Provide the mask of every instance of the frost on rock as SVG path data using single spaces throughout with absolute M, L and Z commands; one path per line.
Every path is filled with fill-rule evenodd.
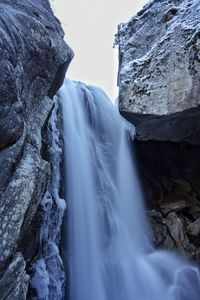
M 57 122 L 58 102 L 57 97 L 55 97 L 54 108 L 51 117 L 49 121 L 48 130 L 49 151 L 51 158 L 52 175 L 50 184 L 46 193 L 41 202 L 41 205 L 43 213 L 43 223 L 40 232 L 40 255 L 34 265 L 34 274 L 31 281 L 31 285 L 37 292 L 36 300 L 59 300 L 63 298 L 64 292 L 65 277 L 62 260 L 60 256 L 58 246 L 63 216 L 66 206 L 65 201 L 59 197 L 60 181 L 60 170 L 62 150 L 60 142 L 60 133 L 57 127 Z
M 200 88 L 199 84 L 200 76 L 200 2 L 192 0 L 164 1 L 154 1 L 149 2 L 139 13 L 128 22 L 118 26 L 118 33 L 116 37 L 116 42 L 119 48 L 119 107 L 121 111 L 163 115 L 185 110 L 189 108 L 198 106 L 200 103 Z
M 2 0 L 0 4 L 1 15 L 0 22 L 1 39 L 0 44 L 0 67 L 1 71 L 0 82 L 0 203 L 0 232 L 1 236 L 0 243 L 0 299 L 9 300 L 24 300 L 28 298 L 27 292 L 29 283 L 27 272 L 31 271 L 29 267 L 38 251 L 37 235 L 40 225 L 40 219 L 38 207 L 41 199 L 44 195 L 50 178 L 50 166 L 47 159 L 46 146 L 44 141 L 46 137 L 46 126 L 52 107 L 52 98 L 62 84 L 66 70 L 73 55 L 72 51 L 63 40 L 64 34 L 59 21 L 54 15 L 47 0 L 22 0 L 18 1 Z M 14 262 L 17 268 L 10 268 Z
M 50 282 L 49 281 L 49 275 L 46 268 L 45 260 L 43 259 L 39 259 L 35 264 L 35 275 L 32 277 L 31 282 L 32 287 L 36 289 L 38 294 L 38 297 L 40 299 L 48 299 L 49 294 L 49 290 L 48 287 Z M 37 298 L 37 297 L 35 298 L 36 300 Z
M 128 121 L 124 120 L 125 125 L 125 129 L 128 134 L 128 136 L 129 140 L 133 141 L 136 133 L 135 126 Z

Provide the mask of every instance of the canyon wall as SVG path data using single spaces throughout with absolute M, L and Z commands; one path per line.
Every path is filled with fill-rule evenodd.
M 0 174 L 0 231 L 1 235 L 0 244 L 0 299 L 21 300 L 26 299 L 29 279 L 29 268 L 33 259 L 37 255 L 38 247 L 38 230 L 40 226 L 41 218 L 39 204 L 45 192 L 51 177 L 51 168 L 48 156 L 48 146 L 46 142 L 46 133 L 48 121 L 53 105 L 52 97 L 61 85 L 68 66 L 73 56 L 73 52 L 65 43 L 63 39 L 64 34 L 59 21 L 54 16 L 48 0 L 2 0 L 0 4 L 1 15 L 0 22 L 1 37 L 0 42 L 0 66 L 1 70 L 0 85 L 0 161 L 1 165 Z
M 119 48 L 119 72 L 118 76 L 119 94 L 119 107 L 121 114 L 136 126 L 136 134 L 134 145 L 147 206 L 150 223 L 150 232 L 156 247 L 166 248 L 177 251 L 196 260 L 200 260 L 200 145 L 200 56 L 200 2 L 196 0 L 152 0 L 134 17 L 127 22 L 118 26 L 118 32 L 116 36 L 116 42 Z

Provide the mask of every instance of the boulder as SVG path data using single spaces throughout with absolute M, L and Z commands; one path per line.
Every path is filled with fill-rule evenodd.
M 148 3 L 136 16 L 126 23 L 118 25 L 118 33 L 116 37 L 119 48 L 119 106 L 121 111 L 142 113 L 147 114 L 166 115 L 186 110 L 193 107 L 197 107 L 200 103 L 200 89 L 199 85 L 200 75 L 200 4 L 198 0 L 153 0 Z

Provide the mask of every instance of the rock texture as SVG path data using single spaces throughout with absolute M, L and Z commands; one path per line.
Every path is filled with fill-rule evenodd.
M 189 143 L 181 142 L 176 143 L 167 141 L 141 141 L 135 140 L 134 145 L 138 162 L 138 166 L 142 180 L 142 185 L 145 195 L 149 218 L 153 229 L 153 239 L 155 246 L 175 250 L 186 256 L 189 256 L 200 262 L 199 228 L 198 228 L 200 213 L 200 149 L 199 145 L 193 145 Z
M 117 37 L 117 42 L 119 46 L 119 84 L 120 90 L 119 99 L 120 111 L 131 111 L 143 113 L 160 115 L 173 113 L 194 107 L 200 104 L 200 88 L 199 86 L 200 74 L 200 5 L 199 0 L 155 0 L 150 2 L 140 12 L 127 23 L 119 25 L 119 29 Z
M 121 114 L 127 119 L 135 125 L 137 129 L 136 134 L 136 138 L 141 141 L 155 140 L 164 141 L 180 142 L 182 141 L 196 145 L 200 145 L 200 106 L 194 108 L 188 109 L 181 112 L 160 116 L 161 115 L 142 114 L 133 112 L 125 111 L 121 111 Z
M 59 22 L 54 16 L 48 0 L 2 0 L 0 4 L 1 13 L 0 22 L 1 37 L 0 42 L 0 67 L 1 71 L 0 84 L 0 161 L 1 165 L 0 176 L 0 232 L 1 236 L 0 243 L 0 299 L 10 299 L 21 300 L 25 299 L 28 286 L 27 261 L 31 261 L 37 250 L 37 226 L 32 221 L 38 213 L 38 209 L 41 198 L 44 194 L 51 175 L 50 165 L 44 150 L 44 140 L 46 127 L 53 104 L 52 98 L 62 83 L 65 73 L 73 55 L 72 51 L 63 40 L 64 35 Z M 25 238 L 29 235 L 29 243 L 35 246 L 31 250 L 26 243 Z
M 134 142 L 134 147 L 136 154 L 147 204 L 151 236 L 156 247 L 161 247 L 177 251 L 196 260 L 200 261 L 199 225 L 200 209 L 200 103 L 200 4 L 199 0 L 152 0 L 134 17 L 127 23 L 119 25 L 116 41 L 119 47 L 119 72 L 118 76 L 119 92 L 119 107 L 121 114 L 136 126 L 136 138 Z

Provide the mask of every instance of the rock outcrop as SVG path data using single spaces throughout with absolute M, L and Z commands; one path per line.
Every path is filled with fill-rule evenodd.
M 119 25 L 117 40 L 119 47 L 119 61 L 120 65 L 119 80 L 120 93 L 119 94 L 119 103 L 121 111 L 131 111 L 143 113 L 160 115 L 173 113 L 185 110 L 189 108 L 198 106 L 200 103 L 200 89 L 199 85 L 200 75 L 200 5 L 198 0 L 167 0 L 159 1 L 154 0 L 149 2 L 138 14 L 127 23 Z
M 119 25 L 116 40 L 119 47 L 119 72 L 118 76 L 119 92 L 119 107 L 121 114 L 136 126 L 136 137 L 134 144 L 147 203 L 149 219 L 151 224 L 150 230 L 155 246 L 179 251 L 183 254 L 200 261 L 199 227 L 198 229 L 200 213 L 200 161 L 200 84 L 200 2 L 196 0 L 152 0 L 134 17 L 127 23 Z
M 63 39 L 64 34 L 58 21 L 53 14 L 48 0 L 2 0 L 0 4 L 1 13 L 0 22 L 1 39 L 0 44 L 0 67 L 1 71 L 0 84 L 0 161 L 1 165 L 0 176 L 0 231 L 1 235 L 0 244 L 0 299 L 25 300 L 28 286 L 27 263 L 31 261 L 37 251 L 37 233 L 39 225 L 38 208 L 51 176 L 51 170 L 44 144 L 46 127 L 53 107 L 53 96 L 61 85 L 68 66 L 73 56 L 73 52 L 65 43 Z

